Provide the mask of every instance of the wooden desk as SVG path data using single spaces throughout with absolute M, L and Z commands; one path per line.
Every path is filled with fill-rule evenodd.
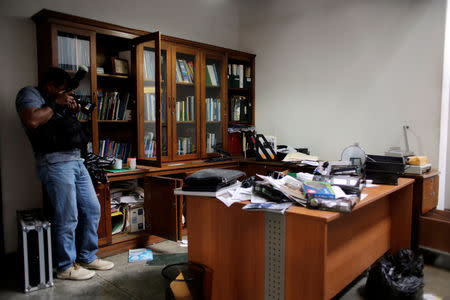
M 395 251 L 410 246 L 411 238 L 411 217 L 414 179 L 400 178 L 398 186 L 382 186 L 366 189 L 367 197 L 354 207 L 354 211 L 350 214 L 311 210 L 300 207 L 291 207 L 285 214 L 285 233 L 279 240 L 285 239 L 284 253 L 270 253 L 274 256 L 279 256 L 284 265 L 284 272 L 279 274 L 275 281 L 284 277 L 283 293 L 285 299 L 328 299 L 334 296 L 387 251 Z M 189 260 L 204 265 L 207 270 L 205 285 L 205 294 L 213 299 L 264 299 L 266 258 L 265 248 L 268 243 L 277 243 L 276 238 L 266 242 L 266 223 L 266 216 L 264 212 L 249 212 L 241 209 L 245 203 L 237 203 L 228 208 L 217 199 L 208 197 L 186 196 L 188 215 L 189 239 L 188 250 Z

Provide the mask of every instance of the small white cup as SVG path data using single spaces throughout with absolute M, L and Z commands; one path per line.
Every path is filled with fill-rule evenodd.
M 131 169 L 136 169 L 136 158 L 128 158 L 127 163 L 128 168 Z
M 117 159 L 117 157 L 114 161 L 113 168 L 117 170 L 123 169 L 122 168 L 122 161 L 121 159 Z

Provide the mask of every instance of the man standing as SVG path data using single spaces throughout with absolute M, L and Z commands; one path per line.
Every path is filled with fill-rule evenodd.
M 53 255 L 58 278 L 64 279 L 81 280 L 92 278 L 95 274 L 94 270 L 108 270 L 114 267 L 114 263 L 97 258 L 98 242 L 97 230 L 100 217 L 100 206 L 91 179 L 80 155 L 80 150 L 85 142 L 79 122 L 72 115 L 80 109 L 70 92 L 65 91 L 71 76 L 63 70 L 58 68 L 50 68 L 45 74 L 37 88 L 28 86 L 20 90 L 16 99 L 16 108 L 30 140 L 35 155 L 38 174 L 48 193 L 53 211 L 52 227 L 53 239 Z

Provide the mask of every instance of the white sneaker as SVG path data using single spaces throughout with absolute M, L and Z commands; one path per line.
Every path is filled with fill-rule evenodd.
M 92 262 L 88 264 L 79 262 L 81 266 L 87 269 L 96 270 L 109 270 L 113 268 L 114 267 L 114 263 L 109 261 L 103 260 L 98 258 Z
M 86 280 L 91 278 L 95 275 L 95 271 L 91 271 L 86 269 L 82 267 L 76 263 L 75 262 L 72 266 L 65 270 L 60 272 L 58 272 L 56 277 L 60 279 L 79 280 Z

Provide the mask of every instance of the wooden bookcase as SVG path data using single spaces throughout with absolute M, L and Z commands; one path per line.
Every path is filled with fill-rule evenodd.
M 96 186 L 97 194 L 103 210 L 98 232 L 100 246 L 109 247 L 111 253 L 150 242 L 154 236 L 179 240 L 183 231 L 181 216 L 183 209 L 182 200 L 171 196 L 170 190 L 179 185 L 185 175 L 204 167 L 214 167 L 214 164 L 202 163 L 203 160 L 218 155 L 217 149 L 227 149 L 228 141 L 227 127 L 235 123 L 229 117 L 230 95 L 244 95 L 248 98 L 249 119 L 238 123 L 254 125 L 254 63 L 255 55 L 215 46 L 125 27 L 48 10 L 42 10 L 32 17 L 36 25 L 39 78 L 50 67 L 61 67 L 74 75 L 80 65 L 87 65 L 89 72 L 76 91 L 83 101 L 89 101 L 96 106 L 91 116 L 80 115 L 80 120 L 88 125 L 92 131 L 91 150 L 96 154 L 120 157 L 137 157 L 139 164 L 148 166 L 152 172 L 140 172 L 109 178 L 113 181 L 139 178 L 145 190 L 145 212 L 150 229 L 136 234 L 111 235 L 110 184 Z M 251 85 L 241 88 L 231 88 L 228 84 L 228 64 L 243 65 L 250 74 Z M 125 69 L 114 69 L 113 58 L 126 63 Z M 169 172 L 170 176 L 163 178 L 154 177 Z M 237 166 L 237 163 L 227 163 L 221 167 Z M 167 210 L 174 200 L 176 209 Z M 170 165 L 181 165 L 178 170 Z

